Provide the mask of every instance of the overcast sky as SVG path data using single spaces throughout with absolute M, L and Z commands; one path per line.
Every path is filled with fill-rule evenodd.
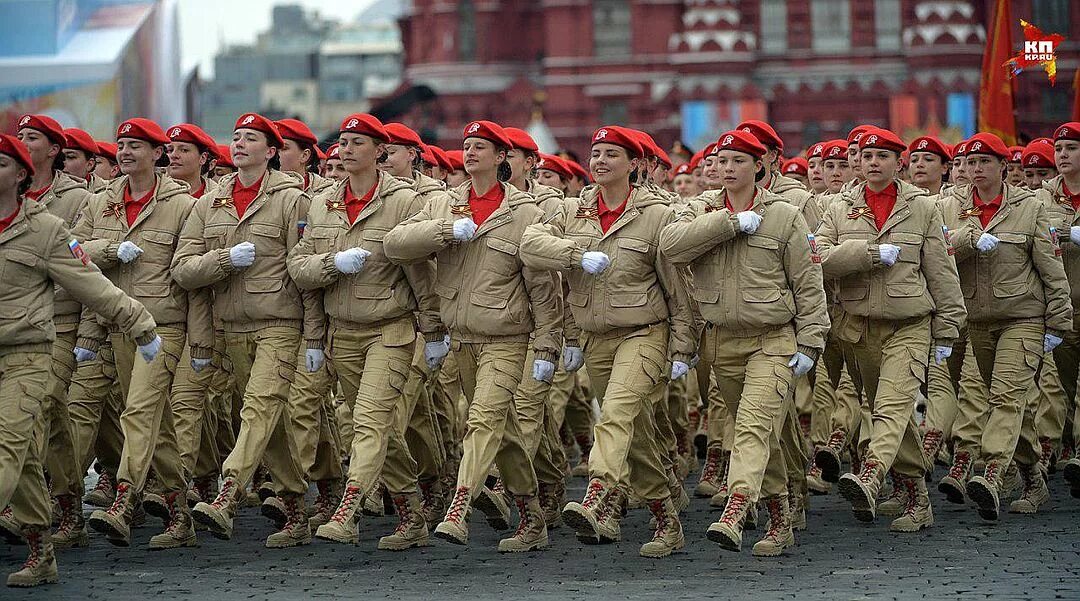
M 351 21 L 374 0 L 283 0 L 279 2 L 263 0 L 182 0 L 177 3 L 180 22 L 182 67 L 185 72 L 199 64 L 201 75 L 205 78 L 212 73 L 213 59 L 222 43 L 231 44 L 252 42 L 258 33 L 267 29 L 270 22 L 272 6 L 276 4 L 299 4 L 316 10 L 325 17 Z

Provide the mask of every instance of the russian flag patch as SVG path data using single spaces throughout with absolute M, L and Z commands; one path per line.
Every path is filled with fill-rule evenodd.
M 91 262 L 89 257 L 82 248 L 79 243 L 78 240 L 73 238 L 68 242 L 69 249 L 74 258 L 80 260 L 83 264 L 88 266 Z

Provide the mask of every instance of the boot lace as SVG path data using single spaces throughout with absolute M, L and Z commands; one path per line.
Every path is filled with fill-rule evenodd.
M 29 548 L 29 554 L 22 567 L 24 569 L 32 569 L 37 567 L 42 558 L 43 545 L 42 542 L 42 534 L 39 530 L 25 532 L 26 541 Z
M 109 473 L 104 470 L 99 476 L 97 483 L 93 491 L 99 491 L 107 495 L 112 495 L 114 491 L 111 477 Z
M 582 504 L 586 509 L 593 509 L 599 502 L 604 489 L 600 480 L 593 479 L 590 483 Z
M 77 509 L 75 509 L 73 498 L 65 495 L 56 498 L 61 509 L 60 523 L 57 528 L 57 534 L 67 533 L 78 529 Z
M 362 488 L 354 486 L 348 486 L 345 491 L 342 499 L 337 509 L 330 520 L 340 523 L 345 522 L 349 514 L 353 512 L 353 507 L 362 493 Z
M 184 498 L 180 498 L 181 492 L 174 492 L 166 495 L 165 499 L 170 510 L 170 521 L 165 533 L 168 534 L 175 534 L 183 530 L 183 521 L 181 518 L 180 504 L 185 502 Z
M 395 534 L 401 535 L 405 534 L 412 519 L 412 514 L 409 508 L 407 497 L 402 495 L 393 497 L 393 502 L 400 519 L 398 524 L 395 529 Z
M 874 482 L 876 478 L 876 469 L 879 464 L 875 461 L 867 460 L 863 464 L 858 477 L 861 482 L 865 484 L 870 484 Z
M 656 527 L 654 533 L 654 539 L 662 537 L 667 531 L 670 524 L 669 517 L 664 508 L 664 503 L 661 501 L 652 501 L 648 504 L 650 509 L 656 520 Z
M 109 514 L 118 514 L 123 512 L 130 492 L 130 485 L 125 483 L 117 484 L 116 491 L 116 495 L 113 503 L 107 511 Z
M 1048 465 L 1051 460 L 1053 452 L 1053 448 L 1048 439 L 1040 439 L 1041 454 L 1040 459 L 1041 464 Z
M 923 451 L 924 455 L 932 459 L 931 455 L 936 455 L 941 443 L 943 435 L 942 430 L 931 429 L 926 432 L 923 441 Z
M 711 481 L 716 479 L 718 475 L 720 467 L 720 453 L 718 450 L 710 449 L 707 455 L 706 462 L 702 470 L 701 481 Z
M 513 537 L 520 537 L 524 535 L 531 525 L 531 516 L 527 509 L 525 500 L 522 498 L 516 498 L 515 503 L 519 511 L 520 519 L 518 526 L 514 533 Z
M 766 510 L 769 516 L 769 528 L 765 536 L 767 537 L 779 538 L 783 525 L 783 514 L 781 502 L 780 498 L 773 498 L 766 501 Z
M 999 486 L 1001 478 L 1000 472 L 1002 467 L 1000 463 L 996 462 L 988 462 L 984 474 L 985 479 L 996 486 Z
M 224 481 L 217 496 L 211 505 L 217 509 L 221 509 L 226 505 L 233 494 L 233 489 L 236 485 L 235 480 L 229 478 Z
M 963 480 L 968 471 L 971 460 L 971 455 L 967 452 L 958 452 L 954 455 L 953 464 L 950 469 L 948 476 L 956 480 Z
M 737 492 L 729 495 L 727 506 L 724 513 L 719 521 L 726 524 L 733 524 L 742 519 L 744 513 L 749 500 L 746 494 Z
M 905 514 L 910 515 L 914 513 L 918 503 L 918 495 L 916 487 L 916 481 L 912 478 L 900 478 L 894 481 L 894 491 L 902 488 L 903 494 L 907 495 L 905 506 Z
M 826 446 L 826 447 L 835 451 L 839 454 L 842 450 L 846 441 L 847 437 L 846 433 L 841 430 L 836 430 L 832 432 Z
M 458 487 L 452 500 L 446 516 L 446 521 L 460 523 L 463 519 L 469 505 L 469 489 L 466 487 Z

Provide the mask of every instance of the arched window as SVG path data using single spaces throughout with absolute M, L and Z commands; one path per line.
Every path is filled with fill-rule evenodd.
M 468 61 L 475 61 L 477 44 L 476 39 L 475 8 L 472 0 L 461 0 L 457 3 L 458 23 L 458 32 L 457 47 L 459 60 Z

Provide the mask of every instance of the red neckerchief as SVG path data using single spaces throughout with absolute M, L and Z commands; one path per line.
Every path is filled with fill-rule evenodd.
M 25 194 L 26 197 L 31 199 L 37 201 L 51 189 L 53 182 L 50 182 L 50 184 L 38 190 L 28 190 Z

